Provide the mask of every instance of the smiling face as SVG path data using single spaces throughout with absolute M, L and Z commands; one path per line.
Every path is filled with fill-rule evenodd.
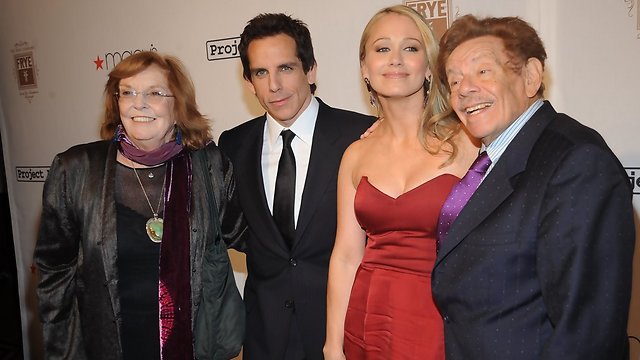
M 466 41 L 455 48 L 447 60 L 445 65 L 446 69 L 447 81 L 451 90 L 450 103 L 453 109 L 472 135 L 480 139 L 487 146 L 515 121 L 538 97 L 537 92 L 542 80 L 542 65 L 539 60 L 532 58 L 528 59 L 519 70 L 515 71 L 505 50 L 502 40 L 493 36 L 483 36 Z
M 251 74 L 251 78 L 247 81 L 250 89 L 256 96 L 263 108 L 277 121 L 285 127 L 290 127 L 310 103 L 312 96 L 310 85 L 315 83 L 316 69 L 315 65 L 305 74 L 301 60 L 297 57 L 295 40 L 287 35 L 280 34 L 254 40 L 249 44 L 247 52 Z
M 171 97 L 153 97 L 142 95 L 156 91 L 166 94 L 171 94 L 165 71 L 155 64 L 133 76 L 120 80 L 119 87 L 119 92 L 128 91 L 134 91 L 139 94 L 131 98 L 120 97 L 118 103 L 121 121 L 130 140 L 139 148 L 146 151 L 154 150 L 172 139 L 175 120 L 174 103 L 175 99 Z
M 370 29 L 365 45 L 364 57 L 361 63 L 361 71 L 364 78 L 368 78 L 373 88 L 381 100 L 414 96 L 421 101 L 424 101 L 423 87 L 425 79 L 429 77 L 431 73 L 428 65 L 425 47 L 419 30 L 415 23 L 409 17 L 394 13 L 388 13 L 377 20 Z

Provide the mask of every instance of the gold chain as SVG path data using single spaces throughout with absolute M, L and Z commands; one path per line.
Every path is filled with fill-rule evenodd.
M 164 193 L 164 189 L 166 181 L 166 176 L 164 177 L 161 194 L 160 195 L 158 203 L 157 209 L 155 212 L 152 206 L 148 196 L 143 185 L 135 167 L 134 163 L 131 159 L 130 161 L 135 175 L 142 189 L 144 195 L 151 210 L 155 219 L 156 218 L 158 217 L 159 211 L 162 201 Z

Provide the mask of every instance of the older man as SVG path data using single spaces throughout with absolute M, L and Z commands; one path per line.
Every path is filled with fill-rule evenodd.
M 546 52 L 537 32 L 527 23 L 517 18 L 478 18 L 466 16 L 455 21 L 441 41 L 438 70 L 451 92 L 450 104 L 470 133 L 483 142 L 480 159 L 449 197 L 441 214 L 439 255 L 434 269 L 433 293 L 445 322 L 446 359 L 621 359 L 628 355 L 627 321 L 630 298 L 633 248 L 635 240 L 631 189 L 624 169 L 599 134 L 566 115 L 556 112 L 549 102 L 543 100 L 543 75 Z M 466 190 L 474 194 L 468 199 L 457 198 Z

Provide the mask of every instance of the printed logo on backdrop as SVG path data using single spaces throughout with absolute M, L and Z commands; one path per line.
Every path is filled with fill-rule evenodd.
M 210 40 L 206 42 L 207 60 L 212 61 L 235 58 L 239 57 L 238 45 L 240 41 L 240 37 L 233 37 L 229 38 L 224 38 L 220 39 Z
M 404 5 L 412 8 L 418 12 L 427 22 L 432 29 L 435 35 L 437 40 L 439 40 L 449 27 L 449 13 L 451 0 L 421 0 L 419 1 L 404 1 Z
M 634 196 L 635 195 L 640 195 L 640 167 L 625 167 L 628 176 L 632 186 Z
M 44 182 L 48 176 L 50 167 L 48 166 L 32 166 L 30 167 L 20 166 L 16 168 L 16 178 L 18 182 Z
M 117 64 L 125 58 L 133 54 L 141 52 L 146 50 L 138 49 L 130 50 L 109 51 L 102 55 L 97 55 L 95 59 L 91 61 L 95 66 L 95 70 L 109 70 L 116 66 Z M 147 51 L 158 51 L 152 43 Z
M 627 9 L 627 13 L 628 17 L 634 17 L 634 9 L 635 7 L 636 27 L 637 32 L 636 37 L 638 39 L 640 39 L 640 7 L 637 2 L 637 0 L 623 0 L 625 4 Z
M 34 54 L 34 46 L 31 46 L 27 41 L 22 41 L 15 44 L 11 52 L 14 58 L 15 75 L 17 82 L 19 93 L 22 96 L 30 103 L 38 92 L 37 75 L 38 71 L 36 65 Z

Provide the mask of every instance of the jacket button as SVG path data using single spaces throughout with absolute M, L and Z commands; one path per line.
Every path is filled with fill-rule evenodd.
M 443 321 L 447 323 L 451 323 L 449 322 L 451 321 L 449 316 L 448 315 L 444 315 L 443 317 Z
M 292 300 L 286 300 L 284 305 L 286 309 L 291 309 L 295 307 L 295 302 Z
M 297 262 L 294 258 L 290 258 L 289 261 L 290 266 L 295 267 L 297 266 Z

